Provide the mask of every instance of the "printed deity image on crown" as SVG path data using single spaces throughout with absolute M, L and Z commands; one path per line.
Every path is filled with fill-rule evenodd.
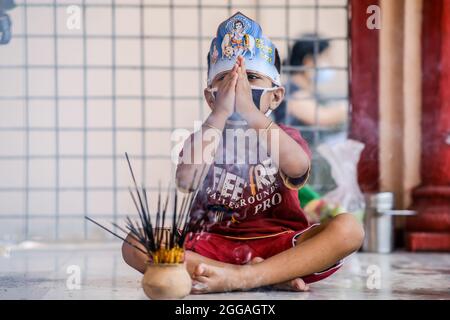
M 275 65 L 275 57 L 276 49 L 273 43 L 263 34 L 261 26 L 255 21 L 240 12 L 238 12 L 219 24 L 215 37 L 211 42 L 209 50 L 209 67 L 207 84 L 211 85 L 213 80 L 219 74 L 231 70 L 238 56 L 243 56 L 246 60 L 246 64 L 247 70 L 251 70 L 257 72 L 270 78 L 275 84 L 280 85 L 280 75 Z
M 221 51 L 221 59 L 230 59 L 240 55 L 244 56 L 247 55 L 249 59 L 252 59 L 255 55 L 256 42 L 254 37 L 250 33 L 252 26 L 251 20 L 243 15 L 238 13 L 220 25 L 218 35 L 216 41 L 223 37 L 220 45 Z M 214 63 L 217 61 L 219 54 L 215 43 L 212 51 L 211 62 Z

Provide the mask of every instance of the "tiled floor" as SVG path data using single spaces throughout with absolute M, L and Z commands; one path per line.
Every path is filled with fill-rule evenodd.
M 10 250 L 0 247 L 0 299 L 146 299 L 140 287 L 141 275 L 131 269 L 122 261 L 118 244 L 88 244 L 48 246 L 37 247 L 33 244 L 23 244 Z M 185 299 L 450 299 L 450 254 L 424 253 L 416 254 L 399 252 L 390 255 L 358 253 L 348 258 L 344 266 L 333 276 L 321 282 L 311 285 L 310 292 L 302 293 L 271 291 L 240 292 L 223 294 L 195 295 L 189 296 Z M 80 270 L 81 288 L 70 288 L 76 276 L 74 270 Z

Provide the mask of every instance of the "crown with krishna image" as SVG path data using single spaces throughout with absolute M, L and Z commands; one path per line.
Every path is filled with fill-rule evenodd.
M 216 36 L 212 41 L 210 46 L 209 57 L 210 65 L 208 75 L 208 85 L 210 85 L 215 77 L 221 73 L 232 69 L 239 55 L 244 56 L 247 70 L 259 73 L 271 79 L 274 84 L 281 85 L 280 80 L 280 75 L 275 65 L 275 52 L 276 48 L 273 44 L 270 39 L 263 35 L 261 26 L 255 21 L 246 16 L 239 11 L 219 25 Z

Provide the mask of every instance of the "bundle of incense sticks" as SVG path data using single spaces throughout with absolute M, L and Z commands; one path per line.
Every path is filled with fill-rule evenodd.
M 163 205 L 161 202 L 161 189 L 159 188 L 156 219 L 153 225 L 149 210 L 147 192 L 145 187 L 138 188 L 134 173 L 127 152 L 125 154 L 128 164 L 134 185 L 135 190 L 129 189 L 130 194 L 139 216 L 139 221 L 135 222 L 129 217 L 126 218 L 126 227 L 125 229 L 114 223 L 112 223 L 115 227 L 126 234 L 128 234 L 141 245 L 144 249 L 134 244 L 92 219 L 86 216 L 85 218 L 142 252 L 148 255 L 153 263 L 182 263 L 184 260 L 184 243 L 188 234 L 192 234 L 197 231 L 201 223 L 200 219 L 196 216 L 196 221 L 193 221 L 190 213 L 195 199 L 201 186 L 196 187 L 196 191 L 183 196 L 180 207 L 178 204 L 178 192 L 174 190 L 172 199 L 173 203 L 172 223 L 171 227 L 165 227 L 166 217 L 170 195 L 170 191 L 167 192 L 166 198 Z M 195 173 L 191 185 L 191 190 L 196 178 Z M 204 167 L 199 178 L 203 177 L 204 171 L 206 167 Z

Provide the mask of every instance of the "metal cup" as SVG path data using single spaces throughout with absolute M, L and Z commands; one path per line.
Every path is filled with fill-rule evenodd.
M 394 204 L 394 194 L 390 192 L 380 192 L 382 193 L 369 194 L 365 194 L 366 206 L 364 221 L 365 237 L 363 245 L 363 251 L 381 253 L 389 253 L 393 251 L 394 245 L 394 215 L 413 215 L 417 212 L 409 210 L 393 210 Z

